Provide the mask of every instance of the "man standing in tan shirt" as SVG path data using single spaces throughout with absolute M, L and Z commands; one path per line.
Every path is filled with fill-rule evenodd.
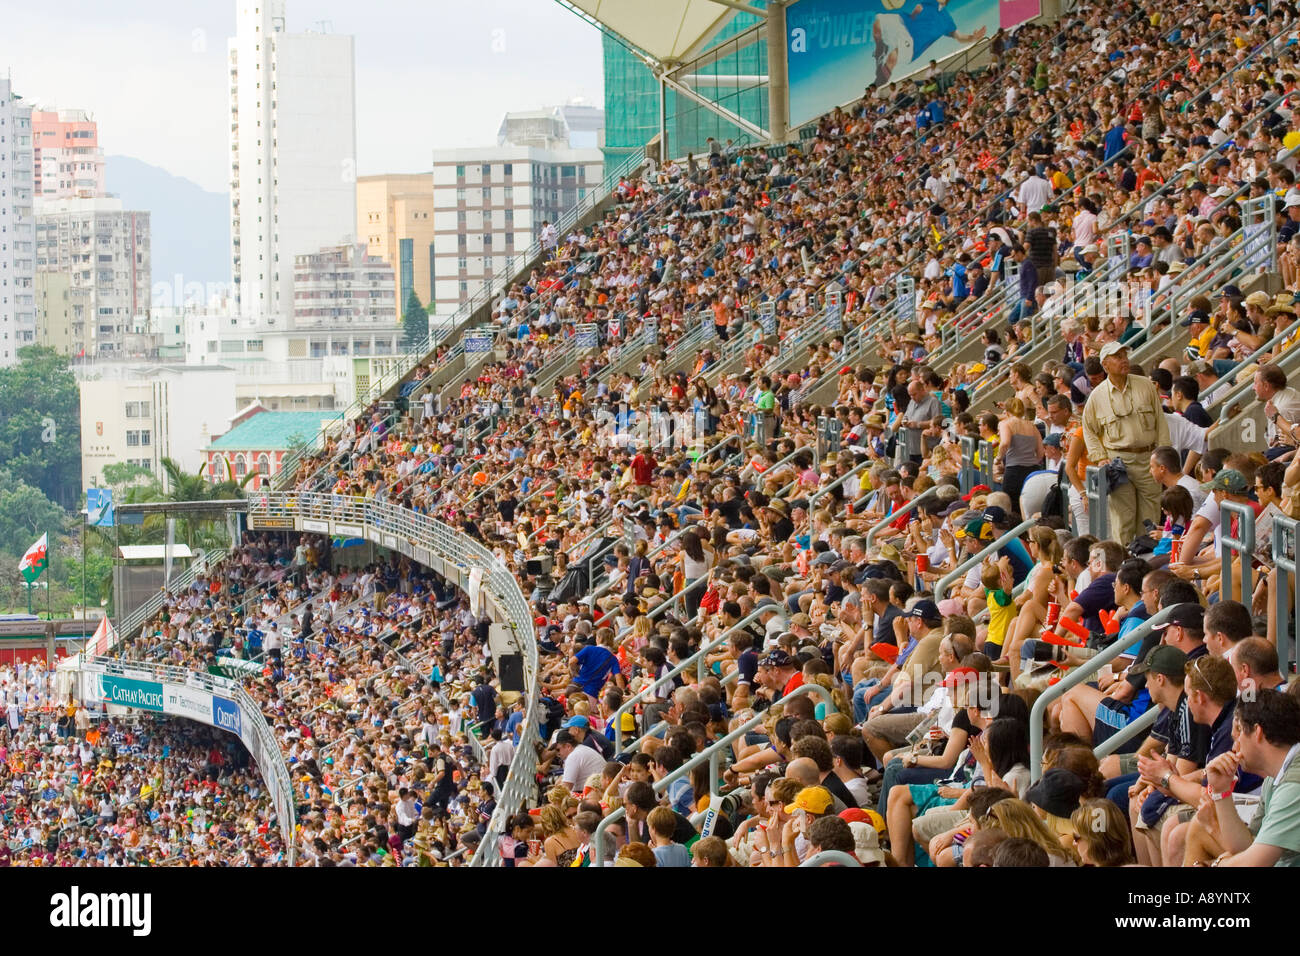
M 1168 425 L 1164 416 L 1157 387 L 1149 378 L 1129 375 L 1128 347 L 1116 341 L 1104 345 L 1099 356 L 1108 378 L 1091 391 L 1083 415 L 1083 434 L 1089 459 L 1100 467 L 1118 457 L 1126 466 L 1128 481 L 1108 490 L 1109 537 L 1125 545 L 1144 531 L 1144 521 L 1159 522 L 1161 486 L 1149 473 L 1149 457 L 1155 447 L 1171 444 Z

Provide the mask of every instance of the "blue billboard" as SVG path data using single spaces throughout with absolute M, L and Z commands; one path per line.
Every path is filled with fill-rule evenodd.
M 114 510 L 112 489 L 91 488 L 87 490 L 87 522 L 90 526 L 101 527 L 114 527 Z
M 214 695 L 212 699 L 212 722 L 214 726 L 242 737 L 241 714 L 239 706 L 236 702 Z
M 941 61 L 1001 29 L 1014 26 L 1038 15 L 1039 0 L 800 0 L 787 9 L 789 119 L 794 128 L 835 107 L 857 99 L 870 84 L 883 86 L 923 71 L 932 60 Z

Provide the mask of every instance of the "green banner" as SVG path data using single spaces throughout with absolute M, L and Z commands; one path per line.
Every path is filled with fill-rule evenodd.
M 145 681 L 105 674 L 102 678 L 103 699 L 105 703 L 145 710 L 163 712 L 163 688 L 161 683 L 153 681 Z

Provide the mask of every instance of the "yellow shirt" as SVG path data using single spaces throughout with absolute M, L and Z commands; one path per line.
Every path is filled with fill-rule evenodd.
M 1211 324 L 1205 331 L 1198 336 L 1190 340 L 1190 346 L 1196 349 L 1200 358 L 1208 357 L 1210 344 L 1217 334 L 1215 327 Z
M 1001 589 L 989 589 L 985 588 L 986 603 L 990 616 L 987 634 L 987 641 L 1000 647 L 1003 646 L 1007 632 L 1011 623 L 1016 618 L 1016 610 L 1012 597 Z

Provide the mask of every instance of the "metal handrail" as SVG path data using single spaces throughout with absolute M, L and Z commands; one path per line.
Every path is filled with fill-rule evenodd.
M 1273 517 L 1271 541 L 1272 559 L 1275 571 L 1275 579 L 1272 589 L 1272 612 L 1275 616 L 1276 642 L 1280 671 L 1287 674 L 1300 642 L 1300 638 L 1293 609 L 1300 612 L 1300 576 L 1297 572 L 1297 560 L 1300 556 L 1300 521 L 1280 514 Z
M 927 489 L 913 498 L 901 509 L 887 515 L 869 529 L 865 537 L 865 543 L 868 550 L 872 547 L 877 534 L 903 514 L 910 514 L 923 503 L 937 498 L 938 492 L 938 486 Z
M 1257 56 L 1294 31 L 1294 23 L 1287 26 L 1264 42 L 1240 61 L 1236 62 L 1211 84 L 1196 93 L 1196 98 L 1205 97 L 1249 64 Z M 1181 177 L 1174 177 L 1150 195 L 1142 198 L 1127 209 L 1110 225 L 1111 229 L 1130 220 L 1135 214 L 1150 202 L 1166 194 Z M 1229 138 L 1197 159 L 1198 167 L 1222 153 L 1227 145 L 1234 141 Z M 1251 125 L 1268 114 L 1280 99 L 1275 97 L 1269 100 L 1269 105 L 1258 115 L 1242 123 L 1240 130 L 1242 133 Z
M 1241 603 L 1249 605 L 1252 593 L 1252 560 L 1256 547 L 1256 521 L 1255 512 L 1249 505 L 1225 500 L 1220 505 L 1220 526 L 1217 533 L 1222 553 L 1219 592 L 1220 600 L 1234 600 L 1231 569 L 1234 553 L 1238 556 L 1241 570 Z M 1238 522 L 1236 534 L 1231 531 L 1231 517 L 1236 517 Z
M 1253 389 L 1253 376 L 1227 389 L 1217 392 L 1204 406 L 1207 410 L 1218 408 L 1220 411 L 1218 420 L 1212 428 L 1225 424 L 1232 417 L 1229 413 L 1234 404 Z M 1273 337 L 1237 364 L 1237 370 L 1253 363 L 1262 355 L 1283 342 L 1288 338 L 1296 335 L 1300 328 L 1293 322 L 1288 328 L 1277 332 Z M 1300 350 L 1287 350 L 1292 354 L 1300 354 Z M 1284 356 L 1277 359 L 1279 363 L 1285 356 Z
M 706 674 L 704 664 L 707 654 L 726 643 L 734 632 L 748 625 L 773 606 L 767 605 L 752 612 L 744 618 L 728 628 L 714 640 L 703 645 L 695 652 L 683 660 L 661 677 L 657 678 L 645 688 L 626 700 L 614 713 L 610 719 L 614 722 L 615 742 L 615 752 L 621 752 L 623 748 L 622 744 L 621 715 L 628 713 L 638 704 L 644 702 L 648 693 L 657 685 L 671 679 L 684 672 L 694 664 L 697 668 L 697 676 L 702 680 Z
M 531 613 L 515 577 L 489 550 L 467 536 L 431 518 L 391 504 L 329 494 L 268 492 L 250 497 L 249 515 L 271 515 L 343 521 L 361 526 L 367 538 L 383 546 L 385 537 L 396 538 L 403 553 L 428 567 L 436 560 L 467 576 L 472 566 L 484 571 L 481 592 L 512 629 L 523 653 L 526 685 L 535 689 L 539 667 Z M 532 747 L 519 747 L 512 763 L 484 840 L 470 865 L 479 866 L 501 865 L 494 847 L 509 817 L 533 795 L 536 752 Z M 528 692 L 521 738 L 529 739 L 539 725 L 538 698 L 535 691 Z
M 815 489 L 809 496 L 809 512 L 811 513 L 817 501 L 826 494 L 842 485 L 847 479 L 856 475 L 870 467 L 872 461 L 868 460 L 858 464 L 848 472 L 822 488 Z
M 1037 524 L 1037 518 L 1028 518 L 988 544 L 978 552 L 958 564 L 956 568 L 940 579 L 935 586 L 935 602 L 943 600 L 951 583 L 962 577 L 987 557 Z
M 1030 715 L 1030 765 L 1031 779 L 1035 782 L 1042 777 L 1042 767 L 1044 727 L 1048 706 L 1071 689 L 1093 678 L 1104 667 L 1131 647 L 1137 646 L 1155 628 L 1169 619 L 1173 611 L 1172 607 L 1163 609 L 1086 662 L 1068 673 L 1058 682 L 1047 687 L 1034 703 Z
M 664 793 L 669 784 L 687 775 L 696 767 L 706 763 L 710 766 L 711 792 L 715 789 L 712 785 L 719 775 L 717 771 L 719 758 L 729 750 L 731 744 L 765 721 L 766 713 L 755 716 L 682 764 L 679 768 L 671 772 L 652 784 L 655 793 Z M 626 814 L 622 806 L 604 817 L 591 838 L 592 866 L 602 866 L 604 861 L 604 834 L 610 825 L 624 818 Z M 826 702 L 828 715 L 836 712 L 831 692 L 818 684 L 803 684 L 778 700 L 777 704 L 810 693 L 816 693 Z

